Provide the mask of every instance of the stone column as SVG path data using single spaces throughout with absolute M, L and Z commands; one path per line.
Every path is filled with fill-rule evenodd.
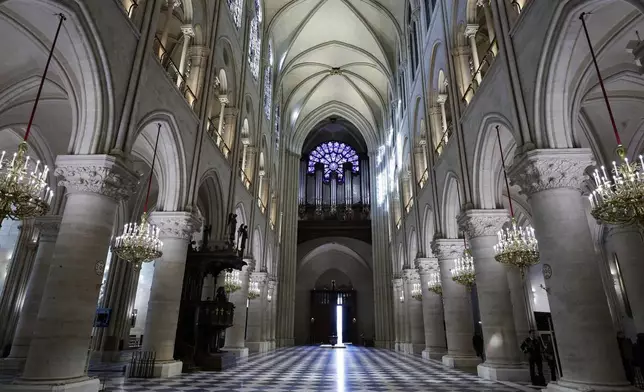
M 488 32 L 489 39 L 490 45 L 494 41 L 495 37 L 495 32 L 492 13 L 491 8 L 490 0 L 478 0 L 477 5 L 480 7 L 482 7 L 484 12 L 486 25 Z M 492 49 L 495 56 L 497 53 L 496 48 Z
M 183 81 L 185 77 L 185 69 L 186 67 L 188 50 L 191 38 L 195 35 L 192 25 L 182 25 L 181 28 L 183 35 L 183 42 L 181 55 L 179 67 L 179 73 L 182 77 L 177 77 L 177 87 L 180 88 Z
M 188 248 L 192 233 L 200 226 L 196 218 L 189 212 L 153 212 L 150 217 L 150 221 L 158 227 L 160 231 L 159 237 L 163 242 L 163 256 L 154 262 L 154 270 L 146 319 L 143 346 L 143 351 L 154 351 L 156 355 L 156 362 L 154 368 L 154 377 L 161 378 L 174 377 L 182 372 L 182 362 L 174 359 L 174 348 L 182 291 L 183 279 Z
M 535 231 L 539 246 L 541 263 L 550 265 L 553 274 L 547 282 L 550 307 L 563 373 L 562 379 L 548 386 L 548 391 L 572 391 L 589 390 L 618 391 L 627 384 L 615 338 L 615 334 L 601 278 L 580 190 L 585 177 L 585 169 L 594 163 L 589 149 L 559 149 L 555 150 L 532 150 L 517 158 L 510 172 L 511 181 L 518 184 L 529 197 Z
M 440 269 L 443 294 L 443 303 L 448 353 L 442 359 L 443 364 L 452 367 L 471 370 L 475 368 L 480 362 L 474 351 L 472 340 L 474 333 L 473 319 L 470 292 L 463 286 L 453 281 L 450 270 L 454 268 L 455 260 L 463 254 L 464 248 L 463 241 L 456 239 L 437 239 L 432 242 L 433 253 L 437 256 Z
M 470 65 L 470 59 L 471 51 L 469 47 L 465 46 L 456 47 L 452 50 L 452 54 L 455 60 L 459 72 L 458 72 L 457 76 L 460 76 L 459 81 L 461 85 L 460 92 L 462 97 L 467 91 L 468 93 L 466 99 L 469 101 L 473 95 L 473 88 L 468 92 L 469 88 L 472 83 L 472 73 Z
M 423 319 L 423 312 L 422 301 L 417 300 L 412 297 L 412 293 L 413 285 L 416 284 L 420 285 L 420 277 L 417 270 L 415 268 L 403 269 L 403 273 L 406 289 L 406 296 L 405 301 L 409 323 L 409 353 L 421 355 L 425 347 L 425 341 Z
M 112 233 L 115 212 L 119 201 L 129 196 L 136 187 L 138 176 L 112 155 L 67 155 L 57 157 L 56 175 L 64 177 L 58 184 L 67 187 L 67 197 L 58 237 L 52 253 L 51 265 L 43 292 L 24 371 L 20 379 L 10 386 L 5 386 L 5 390 L 54 390 L 97 391 L 99 387 L 98 379 L 86 377 L 91 331 L 107 253 Z
M 249 351 L 253 353 L 262 352 L 266 352 L 264 333 L 265 326 L 264 321 L 264 315 L 268 304 L 267 297 L 267 272 L 251 272 L 250 281 L 258 283 L 260 291 L 260 296 L 250 301 L 248 311 L 247 329 L 246 340 L 246 345 Z
M 395 351 L 405 352 L 404 343 L 404 318 L 402 310 L 404 304 L 400 302 L 401 293 L 403 288 L 403 282 L 401 278 L 394 278 L 392 281 L 393 298 L 394 308 L 393 312 L 395 320 L 394 319 L 395 339 Z
M 13 254 L 9 263 L 3 287 L 0 294 L 0 347 L 4 348 L 12 343 L 16 329 L 21 310 L 20 304 L 24 301 L 28 283 L 33 267 L 37 244 L 37 233 L 34 226 L 34 218 L 23 220 L 18 226 L 19 234 L 13 250 Z
M 525 285 L 525 278 L 522 278 L 518 268 L 507 268 L 507 277 L 510 293 L 514 318 L 514 323 L 517 339 L 517 343 L 520 344 L 528 337 L 530 329 L 536 329 L 536 326 L 531 326 L 532 317 L 531 316 L 532 309 L 528 300 L 527 299 L 527 293 Z M 520 353 L 521 362 L 525 364 L 527 363 L 528 359 L 526 355 L 522 353 Z
M 188 85 L 195 96 L 195 99 L 200 96 L 203 85 L 203 81 L 205 72 L 207 59 L 210 51 L 209 47 L 201 46 L 193 46 L 187 51 L 191 61 L 190 72 L 188 79 Z M 195 104 L 190 97 L 186 97 L 191 105 Z
M 127 342 L 123 340 L 122 332 L 125 325 L 129 326 L 131 313 L 130 307 L 132 282 L 135 277 L 138 277 L 138 273 L 131 263 L 120 259 L 115 255 L 113 255 L 109 270 L 109 274 L 106 284 L 106 291 L 104 301 L 100 306 L 111 309 L 110 321 L 108 327 L 103 329 L 98 337 L 100 340 L 101 361 L 106 362 L 119 361 L 121 356 L 121 345 L 126 348 Z
M 441 117 L 440 116 L 441 121 L 441 125 L 442 131 L 441 136 L 447 131 L 448 127 L 446 111 L 446 109 L 445 105 L 448 97 L 447 94 L 439 94 L 437 98 L 437 103 L 439 104 Z M 447 143 L 448 139 L 445 139 L 445 143 Z
M 428 284 L 431 278 L 431 273 L 439 271 L 439 264 L 437 258 L 432 257 L 428 258 L 419 258 L 415 260 L 415 264 L 419 272 L 421 283 L 421 288 L 423 295 L 422 303 L 424 332 L 425 340 L 425 348 L 422 352 L 423 358 L 428 359 L 441 360 L 443 356 L 447 354 L 447 350 L 442 296 L 434 293 L 428 290 Z
M 167 52 L 168 58 L 170 55 L 169 49 L 167 47 L 167 43 L 169 35 L 169 31 L 173 14 L 174 9 L 181 6 L 180 0 L 167 0 L 166 18 L 163 31 L 160 40 L 161 45 L 164 47 Z M 161 58 L 163 54 L 163 49 L 159 47 L 159 58 Z
M 486 361 L 477 367 L 479 376 L 487 379 L 509 381 L 529 381 L 529 372 L 521 366 L 521 361 L 519 345 L 516 334 L 511 297 L 507 277 L 507 271 L 509 267 L 496 261 L 494 247 L 498 241 L 497 233 L 509 220 L 509 216 L 506 210 L 467 210 L 459 218 L 459 224 L 468 235 L 476 274 L 476 284 L 484 343 Z
M 220 113 L 218 121 L 218 125 L 217 130 L 218 134 L 216 138 L 216 143 L 219 147 L 221 141 L 220 137 L 221 138 L 225 141 L 226 140 L 224 136 L 224 126 L 225 108 L 229 101 L 227 97 L 225 96 L 221 96 L 219 97 L 220 105 Z
M 277 281 L 275 277 L 268 283 L 273 285 L 272 294 L 272 298 L 269 309 L 270 314 L 269 329 L 269 342 L 270 350 L 276 350 L 276 343 L 277 309 L 277 299 L 278 287 L 279 283 Z
M 10 353 L 7 361 L 16 364 L 19 369 L 23 367 L 26 360 L 38 314 L 43 292 L 49 271 L 52 255 L 60 227 L 61 216 L 44 216 L 35 219 L 35 226 L 39 233 L 38 248 L 36 253 L 32 270 L 27 287 L 24 302 L 20 310 L 20 314 Z
M 608 257 L 617 259 L 615 261 L 620 271 L 621 275 L 632 310 L 634 323 L 637 333 L 644 333 L 644 286 L 641 282 L 641 279 L 644 275 L 644 263 L 642 263 L 642 255 L 644 252 L 644 243 L 641 232 L 634 226 L 626 227 L 612 227 L 608 230 L 605 243 L 606 253 Z
M 233 326 L 226 330 L 225 345 L 222 350 L 236 353 L 239 357 L 243 358 L 248 356 L 249 349 L 245 345 L 246 310 L 248 298 L 249 281 L 250 275 L 255 267 L 255 261 L 251 258 L 245 258 L 244 260 L 247 264 L 239 274 L 241 282 L 241 289 L 231 293 L 229 299 L 235 306 L 233 322 Z
M 476 72 L 480 66 L 480 62 L 478 54 L 478 50 L 476 40 L 476 35 L 478 31 L 478 25 L 474 24 L 468 24 L 465 31 L 465 35 L 468 40 L 470 44 L 471 55 L 475 74 L 471 76 L 473 76 L 479 84 L 482 82 L 482 77 L 480 72 Z
M 429 107 L 428 113 L 430 122 L 429 121 L 431 131 L 430 133 L 431 137 L 432 149 L 436 150 L 441 141 L 442 133 L 443 135 L 442 120 L 442 112 L 440 106 L 434 106 Z M 441 151 L 438 151 L 439 156 Z

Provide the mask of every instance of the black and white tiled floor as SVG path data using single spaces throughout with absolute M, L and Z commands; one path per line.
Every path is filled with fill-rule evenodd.
M 201 392 L 257 392 L 262 391 L 287 392 L 291 391 L 304 392 L 322 391 L 335 392 L 370 392 L 389 391 L 412 392 L 422 391 L 451 392 L 514 392 L 518 389 L 491 381 L 481 379 L 471 374 L 448 368 L 434 362 L 385 350 L 350 347 L 346 349 L 327 349 L 316 347 L 294 347 L 252 357 L 246 362 L 232 369 L 222 372 L 203 372 L 183 375 L 172 379 L 126 379 L 115 374 L 103 373 L 99 376 L 104 383 L 106 392 L 150 392 L 154 391 Z

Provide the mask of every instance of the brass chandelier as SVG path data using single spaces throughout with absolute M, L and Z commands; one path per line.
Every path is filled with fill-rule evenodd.
M 28 146 L 27 142 L 31 129 L 53 54 L 62 25 L 66 18 L 63 14 L 58 14 L 59 22 L 40 83 L 23 140 L 18 146 L 18 151 L 12 154 L 3 150 L 0 159 L 0 220 L 7 218 L 17 220 L 44 215 L 48 212 L 54 193 L 47 184 L 47 177 L 49 173 L 49 168 L 38 160 L 32 160 L 27 154 Z
M 619 165 L 613 160 L 611 174 L 607 173 L 606 168 L 601 165 L 601 171 L 595 170 L 593 177 L 596 188 L 589 196 L 591 207 L 591 215 L 601 223 L 623 226 L 636 225 L 642 229 L 644 225 L 644 161 L 641 154 L 638 162 L 629 162 L 625 148 L 622 144 L 613 113 L 607 94 L 587 28 L 585 19 L 586 13 L 581 13 L 580 18 L 604 99 L 612 126 L 617 145 L 616 152 L 620 160 Z
M 250 284 L 248 294 L 248 298 L 249 300 L 253 300 L 259 297 L 260 296 L 260 292 L 259 283 L 256 281 L 251 281 Z
M 428 283 L 428 290 L 438 295 L 442 295 L 443 290 L 442 289 L 442 285 L 441 281 L 440 274 L 439 272 L 433 272 Z
M 506 188 L 509 204 L 511 219 L 510 225 L 498 232 L 498 243 L 494 246 L 495 256 L 495 260 L 504 264 L 512 265 L 518 268 L 523 278 L 527 269 L 531 266 L 539 263 L 539 256 L 538 243 L 534 233 L 534 229 L 530 226 L 523 228 L 518 225 L 514 215 L 514 212 L 503 152 L 498 124 L 496 130 Z
M 224 278 L 224 288 L 227 293 L 230 294 L 237 291 L 241 289 L 241 283 L 240 275 L 238 270 L 231 269 L 226 271 Z
M 422 295 L 421 284 L 419 283 L 413 283 L 411 293 L 413 299 L 420 301 L 422 300 Z
M 159 228 L 148 222 L 148 205 L 159 140 L 161 124 L 158 124 L 158 130 L 154 150 L 152 165 L 148 182 L 147 193 L 144 206 L 144 210 L 139 223 L 134 222 L 125 224 L 123 233 L 116 238 L 112 247 L 112 251 L 120 258 L 132 263 L 136 268 L 140 268 L 142 263 L 152 261 L 161 257 L 162 255 L 163 242 L 159 239 Z
M 466 246 L 462 256 L 455 260 L 455 266 L 450 270 L 452 275 L 452 280 L 455 282 L 464 286 L 469 290 L 474 286 L 476 279 L 475 275 L 474 262 L 473 258 L 469 250 Z

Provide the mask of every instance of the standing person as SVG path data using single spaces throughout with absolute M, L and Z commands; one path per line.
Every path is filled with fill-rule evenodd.
M 538 338 L 535 330 L 529 330 L 529 337 L 525 339 L 521 345 L 521 351 L 528 355 L 531 380 L 532 384 L 538 386 L 546 386 L 545 379 L 543 375 L 543 363 L 542 352 L 544 352 L 544 345 L 540 338 Z M 536 366 L 536 372 L 534 371 Z
M 479 331 L 476 331 L 474 336 L 473 337 L 473 346 L 476 353 L 477 357 L 480 357 L 482 361 L 485 361 L 484 354 L 484 341 Z

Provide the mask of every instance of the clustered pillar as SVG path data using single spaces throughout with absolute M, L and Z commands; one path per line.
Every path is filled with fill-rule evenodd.
M 515 329 L 512 302 L 507 275 L 507 271 L 509 267 L 496 261 L 494 247 L 498 241 L 497 232 L 510 220 L 506 210 L 468 210 L 459 218 L 459 222 L 469 237 L 476 275 L 476 284 L 483 335 L 486 361 L 478 367 L 478 374 L 483 377 L 489 379 L 511 381 L 529 381 L 529 372 L 522 367 L 519 346 Z
M 163 242 L 163 256 L 155 262 L 153 277 L 146 319 L 143 347 L 143 351 L 154 351 L 156 355 L 156 361 L 154 371 L 154 376 L 163 378 L 170 377 L 180 374 L 182 370 L 182 362 L 174 360 L 174 351 L 176 332 L 178 321 L 186 259 L 191 236 L 197 225 L 197 219 L 189 212 L 153 212 L 150 221 L 160 229 L 159 237 Z
M 559 382 L 548 384 L 548 391 L 570 391 L 589 390 L 616 391 L 628 385 L 616 342 L 614 329 L 597 261 L 584 204 L 580 189 L 585 179 L 585 169 L 593 164 L 591 151 L 587 149 L 558 149 L 554 150 L 532 150 L 518 158 L 510 173 L 511 178 L 529 197 L 535 231 L 539 246 L 541 263 L 550 266 L 552 273 L 546 284 L 553 324 L 557 337 L 558 349 L 563 375 Z
M 82 156 L 58 156 L 56 173 L 64 178 L 60 183 L 67 188 L 66 203 L 58 237 L 51 253 L 51 262 L 33 330 L 23 374 L 14 384 L 7 386 L 5 390 L 51 390 L 55 387 L 77 390 L 98 390 L 99 379 L 87 377 L 87 365 L 91 331 L 106 257 L 112 233 L 114 217 L 118 203 L 134 191 L 139 177 L 113 156 L 102 155 Z

